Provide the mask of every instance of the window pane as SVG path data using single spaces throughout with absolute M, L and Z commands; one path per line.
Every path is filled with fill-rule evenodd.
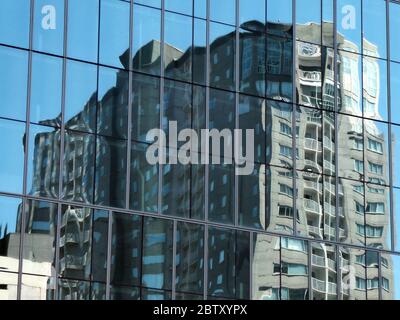
M 206 66 L 207 62 L 206 53 L 206 21 L 199 19 L 194 19 L 193 42 L 193 61 L 192 66 L 193 78 L 193 82 L 201 84 L 205 84 L 206 74 Z
M 134 5 L 134 15 L 133 19 L 134 23 L 133 30 L 133 69 L 139 71 L 147 73 L 159 75 L 161 66 L 160 59 L 161 19 L 161 10 Z
M 21 199 L 0 196 L 0 244 L 1 242 L 0 251 L 0 259 L 3 272 L 0 273 L 0 280 L 2 284 L 17 285 L 18 282 L 12 283 L 13 274 L 7 272 L 18 272 L 19 256 L 19 246 L 21 230 L 21 221 L 22 203 Z M 9 294 L 13 291 L 10 287 Z
M 140 294 L 140 289 L 136 287 L 130 287 L 112 286 L 110 290 L 110 300 L 139 300 Z
M 0 107 L 0 116 L 20 120 L 25 120 L 26 116 L 27 79 L 28 69 L 28 54 L 24 51 L 0 46 L 0 94 L 1 98 Z
M 60 131 L 50 127 L 40 126 L 31 124 L 30 129 L 28 166 L 27 189 L 30 195 L 54 198 L 57 198 L 59 193 L 59 176 L 60 172 L 59 168 L 60 162 Z
M 390 31 L 390 56 L 391 60 L 398 61 L 400 62 L 400 41 L 398 38 L 398 30 L 400 30 L 400 5 L 396 3 L 392 2 L 389 2 L 389 7 L 390 13 L 389 11 Z
M 109 68 L 104 68 L 100 67 L 99 72 L 99 79 L 98 90 L 99 97 L 97 117 L 97 133 L 103 135 L 119 138 L 127 138 L 128 105 L 129 81 L 129 77 L 128 72 Z
M 313 300 L 337 300 L 337 292 L 336 259 L 337 261 L 336 252 L 336 247 L 332 245 L 329 245 L 313 243 L 312 245 L 311 252 L 312 256 L 311 257 L 312 289 L 312 296 Z
M 235 28 L 217 23 L 210 23 L 210 84 L 212 86 L 228 90 L 234 90 L 235 78 Z M 223 2 L 213 0 L 216 2 L 221 3 Z
M 337 0 L 337 14 L 338 26 L 337 34 L 338 48 L 344 50 L 354 52 L 361 53 L 361 25 L 362 21 L 361 17 L 361 0 Z
M 381 264 L 382 280 L 381 286 L 382 300 L 400 300 L 399 283 L 400 258 L 398 255 L 394 255 L 382 254 L 381 259 Z
M 292 0 L 283 0 L 279 1 L 267 1 L 267 31 L 274 34 L 281 35 L 287 35 L 292 36 Z M 282 10 L 283 7 L 286 10 Z
M 193 4 L 193 0 L 166 0 L 165 3 L 165 9 L 167 10 L 185 14 L 188 15 L 192 15 L 192 13 L 193 7 L 192 9 Z
M 363 54 L 376 57 L 386 58 L 386 2 L 378 0 L 362 0 L 363 8 Z
M 99 60 L 102 64 L 129 69 L 129 26 L 130 4 L 126 2 L 118 0 L 101 0 L 100 36 L 100 53 Z
M 55 284 L 56 280 L 55 278 L 24 274 L 22 274 L 21 285 L 21 300 L 32 300 L 36 301 L 41 300 L 54 300 L 55 296 Z
M 131 156 L 130 199 L 130 209 L 139 211 L 156 212 L 158 211 L 158 186 L 159 178 L 158 173 L 159 165 L 150 165 L 146 158 L 146 151 L 149 145 L 138 143 L 132 143 Z
M 94 168 L 95 154 L 95 139 L 93 135 L 79 133 L 71 131 L 67 131 L 65 134 L 65 140 L 63 168 L 63 198 L 66 200 L 88 203 L 92 203 L 93 201 Z
M 4 43 L 9 45 L 20 46 L 18 47 L 28 48 L 29 44 L 29 36 L 30 14 L 30 0 L 3 0 L 0 4 L 0 43 Z
M 25 132 L 25 124 L 18 122 L 6 120 L 0 120 L 0 148 L 3 152 L 0 162 L 0 191 L 18 193 L 22 193 L 23 181 L 24 159 L 24 144 L 23 144 Z
M 396 187 L 400 188 L 400 176 L 398 173 L 400 169 L 400 166 L 396 160 L 397 159 L 399 159 L 400 155 L 400 126 L 392 125 L 391 126 L 391 148 L 392 166 L 393 166 L 391 174 L 393 180 L 392 182 L 394 187 Z
M 214 21 L 235 25 L 236 19 L 236 1 L 234 0 L 227 0 L 223 1 L 219 0 L 210 0 L 210 19 Z
M 32 81 L 31 85 L 30 118 L 31 122 L 56 126 L 60 126 L 62 91 L 62 68 L 63 64 L 62 59 L 40 54 L 33 54 L 32 61 Z
M 320 44 L 321 42 L 321 0 L 296 0 L 296 24 L 297 39 L 313 43 Z
M 117 207 L 122 208 L 126 208 L 125 198 L 126 200 L 126 168 L 127 144 L 125 140 L 120 140 L 98 136 L 97 140 L 96 153 L 96 170 L 95 203 L 101 205 Z
M 390 65 L 390 77 L 389 82 L 390 80 L 391 112 L 391 122 L 398 124 L 400 124 L 400 112 L 397 112 L 400 106 L 399 102 L 400 100 L 400 64 L 398 63 L 393 63 L 393 61 Z
M 40 275 L 49 277 L 54 276 L 55 256 L 55 245 L 56 241 L 58 208 L 57 204 L 40 201 L 33 201 L 29 200 L 27 203 L 25 213 L 26 217 L 25 226 L 23 254 L 24 259 L 23 266 L 23 272 L 26 273 Z
M 111 270 L 111 281 L 113 285 L 140 285 L 140 268 L 142 232 L 142 219 L 140 216 L 117 213 L 113 213 L 112 245 Z
M 65 124 L 66 128 L 89 132 L 93 132 L 95 127 L 95 118 L 97 101 L 97 67 L 93 65 L 74 61 L 68 60 L 67 65 L 65 109 Z
M 172 221 L 152 218 L 144 218 L 144 222 L 142 269 L 142 285 L 150 288 L 169 289 L 172 287 L 172 275 L 173 229 Z
M 68 41 L 67 45 L 68 51 L 68 57 L 70 57 L 93 62 L 97 62 L 98 58 L 98 28 L 99 0 L 87 0 L 83 1 L 79 0 L 68 0 Z
M 265 6 L 266 4 L 265 0 L 253 0 L 250 6 L 248 0 L 240 0 L 239 5 L 240 3 L 240 24 L 241 28 L 252 30 L 261 31 L 265 31 L 265 20 L 266 20 L 265 16 L 266 12 Z
M 193 23 L 192 18 L 181 15 L 166 12 L 165 17 L 165 35 L 164 54 L 165 76 L 181 80 L 192 81 L 192 27 Z
M 153 143 L 153 141 L 146 141 L 146 135 L 150 130 L 160 128 L 160 82 L 158 78 L 143 75 L 134 73 L 133 76 L 133 89 L 132 124 L 132 139 L 137 141 Z
M 176 290 L 180 292 L 187 292 L 203 294 L 204 266 L 204 226 L 178 222 L 177 229 L 177 234 L 176 267 Z
M 134 0 L 135 3 L 151 6 L 159 8 L 161 8 L 161 0 Z
M 63 55 L 64 20 L 64 0 L 36 0 L 35 3 L 34 22 L 33 41 L 33 49 L 39 51 L 46 52 L 59 55 Z

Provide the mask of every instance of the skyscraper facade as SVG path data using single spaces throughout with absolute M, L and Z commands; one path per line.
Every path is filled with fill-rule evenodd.
M 396 159 L 400 153 L 400 41 L 400 2 L 383 0 L 15 0 L 0 1 L 0 299 L 114 300 L 123 299 L 161 300 L 247 299 L 268 300 L 377 300 L 400 299 L 400 205 L 400 176 Z M 222 157 L 220 163 L 151 163 L 146 155 L 153 142 L 148 133 L 153 129 L 162 129 L 171 137 L 169 122 L 176 122 L 179 130 L 254 130 L 254 171 L 245 175 L 236 174 L 239 164 L 225 159 L 211 147 L 206 158 Z M 169 160 L 183 143 L 173 144 L 169 139 L 166 148 Z

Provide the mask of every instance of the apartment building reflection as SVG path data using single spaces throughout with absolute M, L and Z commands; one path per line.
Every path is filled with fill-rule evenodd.
M 239 53 L 235 53 L 235 33 L 217 33 L 210 46 L 210 75 L 209 128 L 235 128 L 235 95 L 225 90 L 235 90 L 235 54 L 240 54 L 240 91 L 250 95 L 239 95 L 239 127 L 255 129 L 256 172 L 240 181 L 239 188 L 253 191 L 253 196 L 239 200 L 239 224 L 278 233 L 282 236 L 254 235 L 252 254 L 252 284 L 228 282 L 223 264 L 210 266 L 207 286 L 214 296 L 225 290 L 243 292 L 252 288 L 251 297 L 255 299 L 354 299 L 378 299 L 378 255 L 361 249 L 349 249 L 346 244 L 364 245 L 387 249 L 389 234 L 389 210 L 387 130 L 378 120 L 380 116 L 379 65 L 375 58 L 365 58 L 361 69 L 361 57 L 354 45 L 339 34 L 338 41 L 342 46 L 355 50 L 339 51 L 337 66 L 338 82 L 335 89 L 333 48 L 317 45 L 321 40 L 312 37 L 321 26 L 312 23 L 298 27 L 299 40 L 295 42 L 296 60 L 296 83 L 292 83 L 293 41 L 290 37 L 291 26 L 270 23 L 267 27 L 270 33 L 267 37 L 262 32 L 264 25 L 250 21 L 241 26 Z M 114 84 L 102 92 L 94 92 L 80 112 L 65 121 L 64 158 L 60 159 L 60 118 L 39 123 L 56 129 L 34 135 L 31 195 L 54 198 L 61 192 L 64 200 L 125 208 L 126 165 L 131 166 L 131 209 L 152 212 L 157 211 L 158 183 L 158 169 L 145 164 L 146 132 L 160 124 L 160 84 L 158 78 L 139 74 L 134 76 L 132 120 L 127 117 L 129 78 L 124 70 L 115 71 L 102 68 L 98 73 L 113 80 Z M 166 165 L 162 173 L 162 212 L 167 215 L 204 219 L 204 190 L 208 190 L 209 220 L 221 223 L 234 224 L 235 186 L 234 166 L 210 166 L 208 189 L 205 189 L 205 171 L 203 166 Z M 105 261 L 108 221 L 104 215 L 80 207 L 62 206 L 59 248 L 59 275 L 69 279 L 88 279 L 89 274 L 96 274 L 97 281 L 105 281 L 106 265 L 91 264 L 92 255 L 98 255 L 96 261 Z M 33 290 L 22 289 L 29 298 L 45 298 L 54 289 L 57 216 L 57 207 L 30 201 L 26 208 L 23 273 L 46 275 L 27 285 Z M 179 128 L 205 128 L 206 95 L 204 87 L 165 79 L 162 125 L 177 120 Z M 202 84 L 205 78 L 205 48 L 200 46 L 180 49 L 165 43 L 164 52 L 165 76 Z M 206 244 L 213 248 L 211 259 L 217 260 L 231 251 L 242 253 L 244 248 L 230 248 L 233 244 L 226 240 L 207 244 L 200 238 L 194 239 L 189 225 L 179 232 L 179 247 L 194 254 L 181 256 L 199 256 L 197 261 L 179 261 L 180 273 L 189 279 L 194 276 L 190 271 L 194 264 L 205 266 L 201 252 Z M 125 232 L 128 225 L 133 235 L 115 239 L 118 250 L 112 254 L 113 262 L 130 271 L 138 272 L 140 246 L 143 236 L 137 223 L 115 220 L 116 234 Z M 134 54 L 133 68 L 155 75 L 160 65 L 160 41 L 153 40 Z M 382 259 L 382 282 L 384 298 L 393 298 L 393 273 L 391 257 Z M 77 281 L 59 280 L 59 293 L 64 298 L 82 298 L 82 289 Z M 153 278 L 161 275 L 172 261 L 167 258 L 149 262 Z M 299 235 L 312 239 L 336 241 L 343 244 L 338 248 L 328 244 L 298 240 L 283 236 L 294 234 L 294 229 Z M 20 230 L 10 235 L 2 249 L 12 251 L 18 244 Z M 170 231 L 156 226 L 153 231 L 159 237 L 167 236 Z M 132 143 L 132 162 L 127 164 L 127 143 Z M 192 291 L 201 291 L 203 286 L 192 280 Z M 249 267 L 245 258 L 238 260 L 242 271 Z M 128 51 L 120 57 L 123 65 L 129 64 Z M 5 264 L 15 264 L 19 256 L 16 252 Z M 325 32 L 322 37 L 332 37 L 331 28 L 322 28 Z M 132 121 L 132 134 L 128 135 L 126 121 Z M 340 113 L 335 117 L 335 91 Z M 112 275 L 117 283 L 124 280 L 122 275 Z M 95 293 L 102 297 L 106 292 L 99 287 Z M 377 51 L 373 44 L 369 44 L 369 52 Z M 61 191 L 59 182 L 60 171 L 63 178 Z M 164 250 L 166 256 L 171 248 L 166 244 Z M 338 298 L 337 291 L 338 285 L 342 289 Z M 295 102 L 291 96 L 295 86 Z

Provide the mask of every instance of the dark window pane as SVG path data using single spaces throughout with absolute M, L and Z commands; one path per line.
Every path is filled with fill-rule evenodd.
M 107 254 L 108 232 L 108 222 L 109 216 L 108 211 L 99 210 L 95 210 L 93 214 L 92 246 L 92 280 L 106 282 L 107 264 Z
M 206 79 L 206 66 L 207 62 L 206 55 L 206 21 L 199 19 L 194 19 L 193 32 L 193 61 L 192 66 L 193 78 L 193 82 L 201 84 L 204 84 Z
M 158 290 L 143 288 L 141 294 L 141 299 L 144 300 L 171 300 L 172 295 L 170 291 Z
M 97 100 L 97 70 L 96 66 L 69 60 L 67 64 L 65 110 L 65 124 L 66 128 L 71 129 L 89 132 L 93 132 L 95 125 L 95 119 Z
M 176 290 L 182 292 L 187 292 L 203 294 L 204 266 L 204 226 L 185 223 L 178 223 L 177 230 L 176 269 Z
M 0 274 L 0 280 L 2 284 L 6 280 L 13 276 L 7 272 L 18 272 L 19 254 L 19 246 L 21 230 L 21 221 L 22 203 L 21 199 L 0 196 L 0 258 L 2 262 L 1 267 L 2 272 Z M 7 284 L 12 285 L 12 282 Z M 9 292 L 12 292 L 11 287 Z
M 62 59 L 40 54 L 33 54 L 32 61 L 32 76 L 30 110 L 30 121 L 36 123 L 54 126 L 60 126 L 62 91 L 62 68 L 63 64 Z
M 130 287 L 112 286 L 110 290 L 110 300 L 139 300 L 140 296 L 140 289 L 137 287 Z
M 6 120 L 0 120 L 0 148 L 3 152 L 0 162 L 0 191 L 18 193 L 22 193 L 23 174 L 24 162 L 24 150 L 25 128 L 25 124 L 18 122 Z
M 164 55 L 165 76 L 180 80 L 191 81 L 192 77 L 192 27 L 193 25 L 192 18 L 177 14 L 166 12 L 165 17 L 165 32 Z
M 30 14 L 30 0 L 3 0 L 0 4 L 0 43 L 22 47 L 27 48 L 29 44 L 29 36 Z
M 126 190 L 126 169 L 127 165 L 126 161 L 127 151 L 127 145 L 126 141 L 103 137 L 97 137 L 96 164 L 96 175 L 95 204 L 125 208 Z
M 64 0 L 36 0 L 35 3 L 33 39 L 33 49 L 39 51 L 46 52 L 59 55 L 63 55 L 64 18 Z
M 159 75 L 161 64 L 160 55 L 161 23 L 161 10 L 134 5 L 133 48 L 133 69 L 139 71 L 147 73 Z
M 27 79 L 28 69 L 28 54 L 24 51 L 0 46 L 0 94 L 1 98 L 0 107 L 0 116 L 20 120 L 25 120 L 26 116 Z
M 128 105 L 129 81 L 128 72 L 109 68 L 99 68 L 99 83 L 98 87 L 99 101 L 97 119 L 97 133 L 103 135 L 119 138 L 127 138 Z
M 118 0 L 101 0 L 100 36 L 100 54 L 99 59 L 100 63 L 107 65 L 129 69 L 129 27 L 130 3 Z
M 130 208 L 133 210 L 153 212 L 157 212 L 158 208 L 158 165 L 150 165 L 147 160 L 146 157 L 147 144 L 133 143 L 132 146 L 130 188 Z
M 65 144 L 63 166 L 63 198 L 66 200 L 88 203 L 92 203 L 93 199 L 94 170 L 95 152 L 95 139 L 93 135 L 79 133 L 71 131 L 66 131 L 65 136 Z
M 98 56 L 98 30 L 99 0 L 87 0 L 83 1 L 79 0 L 68 0 L 68 41 L 67 45 L 68 51 L 68 56 L 79 59 L 93 62 L 97 62 Z
M 30 195 L 46 197 L 57 198 L 59 193 L 60 155 L 60 131 L 51 127 L 40 126 L 31 124 L 30 128 L 28 167 L 27 189 Z
M 111 282 L 115 285 L 140 285 L 140 270 L 141 266 L 140 262 L 141 256 L 142 228 L 142 219 L 140 216 L 118 213 L 114 213 L 113 216 L 112 244 L 111 271 Z
M 132 139 L 141 142 L 154 142 L 152 141 L 147 141 L 146 136 L 149 131 L 160 127 L 160 88 L 159 79 L 152 77 L 134 73 L 133 76 L 133 89 L 132 132 Z
M 26 215 L 24 239 L 23 252 L 24 261 L 23 264 L 23 272 L 31 274 L 41 275 L 49 277 L 53 276 L 55 261 L 55 245 L 56 241 L 58 208 L 57 204 L 40 201 L 34 201 L 28 200 L 26 207 Z
M 172 271 L 173 225 L 171 221 L 153 218 L 144 218 L 142 269 L 142 285 L 151 288 L 160 288 L 170 289 L 172 286 Z M 146 295 L 143 296 L 144 300 Z
M 72 280 L 66 279 L 59 279 L 58 290 L 58 299 L 61 300 L 105 300 L 106 292 L 106 288 L 105 284 L 83 281 Z
M 216 87 L 228 90 L 234 90 L 235 82 L 235 28 L 217 23 L 211 23 L 210 26 L 210 85 Z

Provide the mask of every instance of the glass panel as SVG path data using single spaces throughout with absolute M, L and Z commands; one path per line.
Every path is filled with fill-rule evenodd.
M 205 19 L 206 19 L 207 4 L 207 0 L 194 0 L 194 15 L 195 17 L 199 17 Z
M 265 191 L 266 198 L 265 202 L 266 204 L 266 226 L 268 231 L 286 234 L 292 234 L 293 232 L 294 221 L 293 198 L 294 193 L 293 186 L 293 171 L 284 168 L 274 167 L 266 167 L 266 193 Z M 297 212 L 295 216 L 298 216 Z
M 159 79 L 139 74 L 133 74 L 133 90 L 132 131 L 132 139 L 144 142 L 153 142 L 146 139 L 147 133 L 151 130 L 160 127 L 160 94 Z
M 161 0 L 134 0 L 134 4 L 135 3 L 151 6 L 159 8 L 161 8 Z
M 28 54 L 24 51 L 0 46 L 0 94 L 1 98 L 0 107 L 0 116 L 20 120 L 25 120 L 26 116 L 26 102 L 27 92 L 28 70 Z
M 399 285 L 400 285 L 399 280 L 400 260 L 400 256 L 395 255 L 381 254 L 381 271 L 382 275 L 381 282 L 381 291 L 383 300 L 400 300 Z
M 223 1 L 219 0 L 209 0 L 210 2 L 210 18 L 211 20 L 225 23 L 233 25 L 235 25 L 236 17 L 236 1 L 234 0 L 225 0 Z
M 248 233 L 231 230 L 213 228 L 209 228 L 208 245 L 208 296 L 217 297 L 243 299 L 249 298 L 249 254 L 249 237 Z
M 102 210 L 94 210 L 93 217 L 92 244 L 92 280 L 106 282 L 107 264 L 107 257 L 108 235 L 108 222 L 109 216 L 108 211 Z
M 128 72 L 109 68 L 104 68 L 100 67 L 99 70 L 98 98 L 97 125 L 97 133 L 103 135 L 119 138 L 127 138 L 128 105 L 129 83 L 129 77 Z
M 30 120 L 31 122 L 54 126 L 60 126 L 62 93 L 62 70 L 63 63 L 62 59 L 40 54 L 33 54 L 32 61 L 32 70 L 30 110 Z
M 393 186 L 396 187 L 400 188 L 400 166 L 397 162 L 396 159 L 400 159 L 400 126 L 392 125 L 391 126 L 391 135 L 390 139 L 391 145 L 391 153 L 392 169 L 391 173 L 392 181 Z M 379 143 L 378 146 L 379 148 Z
M 63 55 L 64 20 L 64 0 L 35 0 L 34 24 L 33 37 L 33 49 L 39 51 L 46 52 L 59 55 Z
M 171 300 L 172 296 L 172 293 L 169 291 L 160 290 L 156 290 L 144 288 L 142 288 L 141 295 L 141 300 Z
M 58 299 L 61 300 L 105 300 L 105 295 L 106 291 L 105 284 L 98 283 L 65 279 L 60 279 L 58 287 Z
M 95 198 L 95 203 L 101 205 L 123 208 L 126 208 L 126 191 L 127 143 L 125 140 L 120 140 L 98 136 L 97 139 L 96 159 Z
M 322 0 L 322 44 L 325 46 L 333 47 L 335 45 L 333 44 L 334 38 L 334 0 Z
M 23 183 L 24 157 L 24 147 L 25 125 L 24 123 L 6 120 L 0 120 L 0 150 L 3 150 L 3 155 L 0 161 L 0 191 L 16 193 L 22 193 Z
M 160 10 L 134 5 L 134 15 L 133 19 L 134 23 L 133 30 L 133 69 L 139 71 L 147 73 L 159 75 L 160 73 L 161 62 L 160 57 L 161 21 L 161 12 Z
M 387 32 L 386 27 L 386 1 L 376 0 L 362 0 L 363 10 L 362 16 L 363 20 L 363 54 L 376 57 L 386 58 L 386 36 Z
M 280 1 L 267 1 L 267 31 L 274 34 L 281 35 L 287 35 L 292 36 L 292 8 L 293 0 L 282 0 Z M 282 10 L 283 7 L 286 10 Z
M 217 23 L 211 23 L 210 26 L 210 85 L 216 87 L 233 91 L 235 86 L 235 28 Z M 215 3 L 223 3 L 219 1 L 214 0 Z M 225 9 L 220 12 L 226 12 Z
M 266 97 L 277 100 L 281 100 L 288 102 L 292 101 L 293 89 L 292 78 L 293 70 L 293 44 L 292 40 L 284 38 L 271 36 L 267 36 L 267 57 L 266 64 L 267 76 Z
M 90 132 L 94 132 L 96 117 L 97 93 L 97 67 L 93 65 L 68 60 L 67 63 L 65 110 L 65 124 L 66 128 Z
M 165 9 L 167 10 L 185 14 L 188 15 L 192 15 L 193 8 L 193 0 L 165 0 Z
M 28 48 L 29 44 L 29 36 L 30 14 L 30 0 L 3 0 L 0 4 L 0 43 L 4 43 L 9 45 L 20 46 L 18 47 Z
M 132 143 L 131 159 L 130 194 L 130 209 L 139 211 L 156 212 L 158 211 L 158 193 L 159 165 L 150 165 L 146 157 L 147 144 L 136 143 Z
M 364 175 L 365 163 L 364 161 L 363 122 L 361 118 L 347 116 L 338 114 L 338 155 L 339 159 L 348 159 L 348 161 L 339 161 L 338 166 L 339 176 L 345 178 L 357 180 L 364 180 Z
M 251 298 L 254 300 L 280 300 L 280 273 L 279 269 L 280 261 L 280 238 L 262 234 L 254 234 L 253 237 L 252 259 L 253 263 L 251 272 L 252 272 L 252 294 Z M 276 265 L 278 270 L 274 270 Z
M 99 60 L 102 64 L 129 69 L 129 26 L 130 4 L 126 2 L 118 0 L 101 0 L 100 37 L 100 45 Z
M 193 78 L 193 82 L 201 84 L 205 84 L 206 78 L 206 66 L 207 62 L 206 53 L 206 21 L 198 19 L 194 19 L 193 32 L 193 57 L 192 55 L 193 61 L 192 66 Z
M 55 284 L 56 280 L 55 278 L 39 276 L 23 274 L 22 276 L 21 291 L 21 300 L 32 300 L 36 301 L 43 300 L 54 300 L 55 290 Z
M 398 188 L 394 188 L 393 191 L 393 209 L 394 221 L 394 225 L 392 225 L 392 229 L 395 236 L 394 240 L 395 242 L 395 247 L 391 249 L 396 250 L 396 252 L 400 252 L 400 189 Z
M 93 193 L 95 157 L 95 139 L 93 135 L 79 133 L 71 131 L 66 131 L 65 136 L 65 143 L 63 167 L 63 198 L 67 200 L 88 203 L 92 203 L 93 199 Z
M 0 262 L 2 272 L 0 274 L 0 283 L 9 285 L 8 294 L 12 293 L 11 287 L 13 284 L 12 278 L 14 277 L 10 272 L 18 272 L 19 256 L 19 248 L 21 228 L 21 220 L 22 204 L 21 199 L 0 196 Z M 2 293 L 0 299 L 3 300 Z M 17 286 L 17 280 L 14 285 Z
M 389 2 L 389 7 L 390 13 L 389 11 L 390 33 L 390 59 L 396 61 L 400 61 L 400 41 L 398 37 L 398 30 L 400 30 L 400 5 L 396 3 L 392 2 Z
M 297 39 L 317 44 L 321 44 L 321 0 L 296 0 L 296 35 Z
M 172 221 L 150 218 L 144 218 L 143 237 L 142 275 L 142 285 L 151 288 L 163 288 L 170 289 L 172 286 L 172 273 L 173 235 L 173 225 Z M 142 291 L 142 298 L 147 300 L 146 295 Z
M 192 32 L 193 23 L 192 18 L 177 14 L 166 12 L 165 15 L 164 62 L 166 76 L 172 78 L 185 81 L 191 81 L 192 77 Z
M 358 249 L 353 248 L 339 247 L 339 255 L 340 275 L 342 283 L 342 290 L 340 298 L 342 300 L 366 300 L 366 251 Z
M 176 271 L 176 290 L 180 292 L 186 292 L 203 294 L 204 266 L 204 226 L 178 222 L 177 228 Z
M 26 217 L 23 250 L 23 258 L 24 258 L 22 271 L 25 273 L 40 275 L 50 277 L 55 276 L 55 254 L 56 250 L 55 246 L 56 242 L 58 212 L 58 205 L 54 203 L 50 203 L 42 201 L 33 201 L 29 200 L 26 205 L 25 212 Z M 46 279 L 42 279 L 47 283 Z
M 140 289 L 135 287 L 130 287 L 112 286 L 110 290 L 110 300 L 139 300 L 140 294 Z
M 336 252 L 336 246 L 330 245 L 313 243 L 311 250 L 312 254 L 311 259 L 312 268 L 311 272 L 312 280 L 312 294 L 313 300 L 337 300 L 337 283 Z
M 400 102 L 400 64 L 396 63 L 391 63 L 390 66 L 390 77 L 389 81 L 390 81 L 391 113 L 391 122 L 395 123 L 400 124 L 400 112 L 397 112 L 400 107 L 399 100 Z
M 142 219 L 140 216 L 117 213 L 113 213 L 112 236 L 111 269 L 111 283 L 115 285 L 136 285 L 140 284 L 140 267 L 141 252 L 142 230 Z
M 239 0 L 240 12 L 240 27 L 244 29 L 254 30 L 259 31 L 265 31 L 265 27 L 266 27 L 265 23 L 266 17 L 265 19 L 266 9 L 266 0 L 253 0 L 250 6 L 247 0 Z
M 97 62 L 98 58 L 98 30 L 99 8 L 99 0 L 87 0 L 83 1 L 79 0 L 68 0 L 68 28 L 67 55 L 70 57 L 93 62 Z
M 363 58 L 363 104 L 364 116 L 376 120 L 381 120 L 388 121 L 387 93 L 387 66 L 385 61 L 366 57 Z
M 239 184 L 239 195 L 247 195 L 238 198 L 239 214 L 239 225 L 253 228 L 264 229 L 265 227 L 265 209 L 266 205 L 265 198 L 265 165 L 256 164 L 253 172 L 249 175 L 238 176 Z
M 264 34 L 260 34 L 257 32 L 250 32 L 241 30 L 240 37 L 240 91 L 246 93 L 261 96 L 265 96 L 265 62 L 266 58 L 265 53 L 265 49 L 266 43 Z
M 337 21 L 338 19 L 337 28 L 337 36 L 338 48 L 344 50 L 354 52 L 361 53 L 361 26 L 362 22 L 361 7 L 361 0 L 337 0 Z

